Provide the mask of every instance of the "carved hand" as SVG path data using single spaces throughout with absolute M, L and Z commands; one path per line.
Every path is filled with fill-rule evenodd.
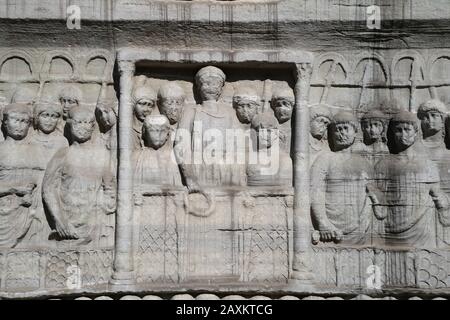
M 378 190 L 376 186 L 372 183 L 368 183 L 366 186 L 366 192 L 368 196 L 372 202 L 372 204 L 376 205 L 380 203 L 377 194 Z
M 23 196 L 31 194 L 36 187 L 36 184 L 32 183 L 30 183 L 25 186 L 21 186 L 13 188 L 14 193 L 19 196 Z
M 201 189 L 197 182 L 195 180 L 188 178 L 190 179 L 186 179 L 186 181 L 189 193 L 192 193 L 201 192 Z
M 106 188 L 104 192 L 104 200 L 103 207 L 107 214 L 111 214 L 111 213 L 115 212 L 116 208 L 116 194 L 114 189 L 110 188 Z
M 329 241 L 339 242 L 343 239 L 343 235 L 342 231 L 337 228 L 330 223 L 325 224 L 327 225 L 323 225 L 319 227 L 320 239 L 320 241 L 325 242 L 331 242 Z
M 437 209 L 440 210 L 444 209 L 449 207 L 448 199 L 446 197 L 440 190 L 439 187 L 435 186 L 433 186 L 432 188 L 431 186 L 429 193 Z
M 73 239 L 77 239 L 79 238 L 75 231 L 74 227 L 69 223 L 66 225 L 60 221 L 55 221 L 55 225 L 56 231 L 61 238 L 64 239 L 68 240 Z

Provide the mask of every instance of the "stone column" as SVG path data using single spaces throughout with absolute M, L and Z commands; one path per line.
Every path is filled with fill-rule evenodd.
M 295 98 L 296 102 L 295 106 L 294 161 L 294 187 L 295 191 L 294 202 L 293 236 L 294 240 L 294 253 L 292 271 L 290 276 L 291 280 L 290 282 L 298 280 L 309 282 L 313 277 L 310 266 L 311 227 L 310 208 L 310 176 L 309 153 L 309 144 L 310 132 L 309 134 L 310 121 L 308 104 L 310 81 L 312 71 L 312 67 L 310 63 L 302 63 L 296 65 L 295 75 L 297 80 L 295 88 Z
M 115 285 L 124 285 L 134 283 L 133 241 L 132 243 L 133 232 L 133 182 L 132 159 L 132 127 L 133 113 L 131 93 L 132 93 L 133 79 L 135 68 L 134 62 L 130 61 L 119 61 L 120 83 L 120 92 L 119 119 L 118 125 L 119 130 L 118 145 L 118 166 L 117 211 L 115 235 L 115 243 L 114 274 L 113 272 L 111 283 Z

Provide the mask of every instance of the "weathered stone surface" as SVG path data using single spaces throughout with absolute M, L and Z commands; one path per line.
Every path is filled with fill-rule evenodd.
M 445 0 L 358 1 L 308 0 L 161 1 L 119 0 L 92 1 L 84 0 L 65 1 L 9 0 L 0 2 L 0 298 L 86 294 L 85 299 L 155 300 L 161 295 L 177 300 L 247 299 L 298 299 L 311 300 L 334 299 L 402 299 L 409 296 L 446 298 L 450 291 L 450 55 L 449 40 L 450 4 Z M 181 292 L 205 292 L 192 296 Z

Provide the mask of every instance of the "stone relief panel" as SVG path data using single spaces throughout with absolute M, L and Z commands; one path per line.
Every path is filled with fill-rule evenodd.
M 115 220 L 116 192 L 116 167 L 117 147 L 116 122 L 118 105 L 112 81 L 112 68 L 114 60 L 108 50 L 61 50 L 45 51 L 31 49 L 27 50 L 13 50 L 1 53 L 0 67 L 1 125 L 2 130 L 0 146 L 0 199 L 1 203 L 0 248 L 2 255 L 2 290 L 23 292 L 46 289 L 68 289 L 67 281 L 70 277 L 69 268 L 81 269 L 80 285 L 93 286 L 110 281 Z M 64 256 L 76 257 L 67 260 Z
M 247 65 L 245 74 L 239 67 L 225 67 L 194 65 L 137 63 L 129 96 L 132 109 L 131 131 L 134 213 L 134 239 L 139 282 L 162 283 L 192 282 L 197 283 L 276 282 L 286 283 L 289 276 L 289 239 L 292 228 L 293 166 L 291 155 L 291 120 L 295 103 L 292 72 L 284 66 L 262 71 Z
M 343 260 L 357 262 L 343 265 L 347 268 L 359 266 L 359 281 L 367 279 L 373 267 L 380 268 L 383 280 L 382 287 L 446 287 L 446 272 L 433 266 L 440 263 L 444 265 L 448 262 L 448 219 L 449 215 L 448 170 L 448 73 L 442 72 L 448 68 L 448 52 L 444 50 L 417 51 L 413 50 L 365 54 L 327 53 L 319 56 L 315 63 L 311 85 L 310 105 L 311 127 L 310 151 L 311 157 L 311 211 L 313 223 L 312 241 L 315 245 L 314 265 L 321 269 L 320 282 L 324 284 L 336 283 L 339 287 L 339 279 L 350 279 L 355 270 L 340 269 L 338 256 L 346 250 L 350 255 Z M 366 248 L 376 254 L 370 264 L 361 264 L 361 254 Z M 425 272 L 421 269 L 423 264 L 434 271 Z M 340 155 L 344 149 L 345 158 L 341 164 Z M 339 211 L 340 200 L 344 208 Z M 349 242 L 353 233 L 357 237 Z M 351 175 L 353 169 L 358 177 Z
M 318 57 L 312 71 L 311 84 L 296 80 L 291 64 L 217 63 L 118 61 L 117 83 L 113 83 L 113 59 L 108 51 L 94 50 L 79 53 L 31 50 L 5 52 L 0 61 L 0 99 L 2 134 L 0 145 L 0 287 L 3 292 L 23 292 L 37 290 L 69 290 L 106 285 L 125 276 L 117 271 L 124 253 L 132 264 L 130 280 L 141 286 L 188 284 L 225 284 L 286 285 L 296 269 L 295 232 L 300 231 L 297 209 L 303 205 L 313 226 L 303 221 L 307 260 L 317 285 L 346 290 L 367 288 L 367 271 L 378 267 L 382 288 L 448 288 L 450 229 L 448 82 L 449 52 L 418 52 L 410 50 L 359 56 L 329 53 Z M 300 162 L 304 164 L 308 179 L 299 182 Z M 118 212 L 128 203 L 130 209 L 124 222 Z M 126 241 L 114 241 L 123 237 L 124 226 L 131 225 Z M 309 185 L 309 197 L 299 197 Z M 304 95 L 308 87 L 312 91 L 309 100 Z M 130 174 L 119 179 L 125 168 Z M 305 117 L 303 103 L 309 104 Z

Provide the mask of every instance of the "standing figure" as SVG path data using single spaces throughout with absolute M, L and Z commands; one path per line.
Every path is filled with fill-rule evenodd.
M 60 91 L 58 99 L 62 107 L 62 112 L 63 112 L 62 116 L 64 121 L 68 118 L 69 112 L 71 109 L 75 107 L 80 105 L 82 100 L 82 94 L 81 90 L 77 87 L 73 85 L 69 85 L 64 88 Z
M 417 116 L 420 119 L 424 145 L 429 150 L 432 157 L 437 157 L 436 160 L 442 157 L 442 152 L 446 153 L 445 138 L 445 127 L 446 107 L 444 103 L 437 99 L 433 99 L 425 102 L 418 107 Z
M 61 105 L 55 102 L 48 102 L 40 101 L 35 103 L 34 110 L 34 132 L 30 140 L 30 145 L 32 145 L 35 152 L 33 156 L 39 169 L 38 173 L 38 183 L 36 189 L 36 194 L 34 207 L 36 208 L 37 216 L 42 217 L 45 222 L 45 217 L 42 199 L 42 182 L 47 165 L 57 151 L 68 146 L 68 140 L 57 130 L 56 130 L 62 116 L 62 109 Z M 48 237 L 51 231 L 47 223 L 44 223 L 41 240 L 45 241 Z
M 144 83 L 137 86 L 133 93 L 133 108 L 134 112 L 133 125 L 133 144 L 135 149 L 143 148 L 142 133 L 142 126 L 144 121 L 147 116 L 151 114 L 156 107 L 157 96 L 155 92 L 151 87 L 146 85 Z
M 216 186 L 240 186 L 245 185 L 245 164 L 239 165 L 226 163 L 227 130 L 232 130 L 238 126 L 231 106 L 219 101 L 225 82 L 225 75 L 219 68 L 208 66 L 199 70 L 195 77 L 195 83 L 198 89 L 202 104 L 191 109 L 187 109 L 184 113 L 177 134 L 175 143 L 176 151 L 181 170 L 189 190 L 193 191 Z M 228 150 L 229 153 L 236 150 Z
M 384 221 L 384 230 L 380 236 L 388 245 L 408 247 L 436 247 L 435 225 L 436 221 L 436 210 L 441 224 L 448 225 L 450 221 L 448 213 L 449 205 L 446 195 L 441 191 L 438 168 L 429 158 L 424 150 L 416 147 L 419 130 L 417 119 L 414 113 L 406 111 L 400 111 L 391 118 L 389 129 L 389 135 L 392 154 L 379 161 L 375 168 L 376 178 L 380 192 L 372 192 L 372 198 L 375 204 L 375 214 L 377 218 Z
M 279 148 L 279 142 L 278 123 L 271 113 L 263 113 L 255 116 L 252 121 L 252 129 L 256 131 L 257 147 L 256 158 L 253 158 L 254 162 L 248 164 L 247 169 L 247 184 L 250 186 L 281 186 L 292 187 L 293 175 L 293 169 L 292 160 L 287 152 Z
M 372 170 L 368 161 L 351 150 L 355 142 L 358 126 L 357 119 L 350 112 L 342 111 L 335 115 L 329 128 L 331 147 L 332 152 L 328 151 L 321 151 L 312 167 L 311 180 L 311 206 L 313 222 L 320 235 L 320 240 L 324 242 L 328 241 L 341 242 L 345 244 L 355 245 L 366 244 L 370 238 L 370 225 L 372 213 L 371 203 L 366 190 L 372 176 Z
M 24 245 L 28 244 L 34 240 L 34 236 L 40 232 L 44 217 L 38 217 L 36 214 L 36 197 L 40 197 L 36 193 L 36 186 L 40 183 L 39 178 L 39 159 L 40 154 L 33 145 L 29 144 L 26 138 L 32 121 L 31 105 L 27 104 L 10 104 L 5 107 L 3 123 L 3 130 L 6 136 L 5 141 L 0 143 L 0 247 L 6 247 L 11 248 L 23 243 Z
M 70 146 L 57 152 L 50 162 L 44 176 L 43 185 L 43 199 L 48 209 L 51 220 L 51 226 L 54 231 L 53 239 L 60 240 L 79 240 L 72 242 L 76 245 L 91 243 L 95 246 L 99 240 L 99 221 L 103 221 L 98 215 L 111 213 L 115 211 L 115 185 L 109 162 L 109 155 L 106 149 L 98 147 L 91 139 L 95 126 L 95 118 L 92 112 L 81 107 L 75 107 L 70 109 L 67 121 L 69 132 L 73 141 Z
M 31 139 L 32 143 L 39 145 L 47 149 L 48 151 L 46 155 L 49 161 L 57 150 L 68 146 L 68 141 L 61 133 L 56 130 L 62 118 L 62 107 L 57 103 L 40 101 L 35 104 L 34 111 L 34 124 L 35 132 Z M 49 152 L 51 148 L 54 152 Z
M 419 106 L 417 116 L 420 120 L 421 127 L 424 146 L 430 158 L 437 166 L 439 170 L 440 179 L 442 188 L 445 192 L 450 193 L 450 151 L 446 149 L 445 138 L 446 106 L 439 100 L 434 99 L 425 102 Z
M 332 119 L 332 115 L 330 109 L 325 105 L 319 104 L 310 107 L 310 135 L 311 133 L 310 142 L 310 166 L 312 166 L 318 155 L 321 151 L 330 150 L 328 142 L 328 127 Z
M 387 146 L 387 137 L 388 117 L 381 110 L 373 109 L 368 111 L 362 116 L 361 121 L 361 125 L 363 136 L 363 141 L 364 145 L 362 148 L 362 155 L 374 164 L 383 157 L 389 153 L 389 150 Z
M 292 127 L 290 119 L 291 119 L 295 103 L 295 97 L 292 89 L 283 87 L 275 90 L 272 96 L 271 102 L 271 106 L 277 119 L 279 123 L 280 137 L 280 145 L 282 149 L 290 153 L 291 147 L 291 137 Z
M 69 115 L 69 111 L 73 108 L 81 105 L 82 101 L 82 92 L 76 85 L 70 85 L 63 88 L 59 93 L 58 99 L 62 107 L 62 115 L 63 121 L 60 121 L 58 127 L 58 131 L 62 132 L 66 138 L 70 141 L 70 133 L 69 133 L 66 125 L 66 121 Z
M 159 110 L 162 115 L 166 116 L 170 123 L 170 125 L 174 127 L 175 130 L 178 125 L 178 123 L 182 116 L 184 109 L 186 95 L 183 89 L 175 82 L 169 82 L 162 85 L 158 92 L 158 104 Z
M 117 121 L 118 107 L 116 102 L 112 100 L 104 100 L 99 102 L 96 106 L 95 110 L 95 114 L 99 129 L 100 135 L 99 139 L 102 145 L 104 145 L 107 149 L 112 151 L 116 149 L 117 145 L 117 137 L 115 127 Z
M 133 156 L 135 168 L 134 182 L 136 190 L 144 191 L 148 188 L 156 187 L 161 188 L 161 187 L 182 186 L 181 176 L 178 167 L 174 154 L 172 144 L 167 142 L 169 139 L 171 131 L 171 126 L 169 121 L 165 115 L 152 115 L 145 118 L 143 128 L 144 148 L 141 150 L 136 150 Z

